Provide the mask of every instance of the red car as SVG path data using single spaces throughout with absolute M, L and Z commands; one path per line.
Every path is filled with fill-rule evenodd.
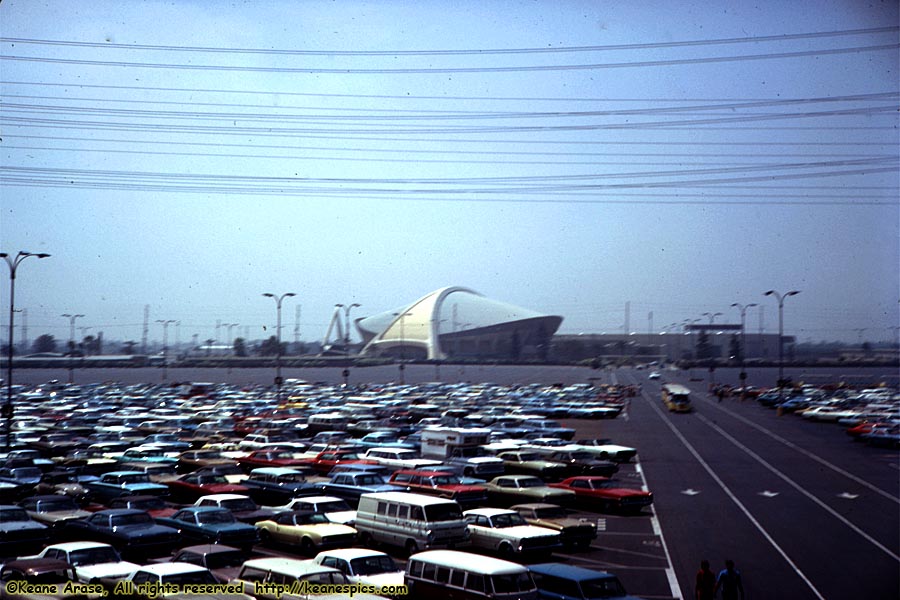
M 238 463 L 246 472 L 256 468 L 282 467 L 291 468 L 301 467 L 309 464 L 309 459 L 304 459 L 298 458 L 290 451 L 282 450 L 269 449 L 265 450 L 257 450 L 252 452 L 246 456 L 238 459 Z
M 172 497 L 183 502 L 192 502 L 203 496 L 214 494 L 248 494 L 249 489 L 242 485 L 229 483 L 224 475 L 220 475 L 198 472 L 194 472 L 168 482 L 167 483 Z
M 616 480 L 600 476 L 578 476 L 565 479 L 561 482 L 548 484 L 550 486 L 575 492 L 577 501 L 595 508 L 619 510 L 625 512 L 639 512 L 642 508 L 651 504 L 653 500 L 652 493 L 646 491 L 624 487 Z
M 352 463 L 365 464 L 378 464 L 373 461 L 362 459 L 358 453 L 354 450 L 328 450 L 320 452 L 313 459 L 305 459 L 304 464 L 310 467 L 319 474 L 326 475 L 338 464 Z
M 462 484 L 459 477 L 451 472 L 442 472 L 407 470 L 402 470 L 394 473 L 390 478 L 389 483 L 407 487 L 412 492 L 438 496 L 455 500 L 461 504 L 481 504 L 487 502 L 487 492 L 485 486 Z

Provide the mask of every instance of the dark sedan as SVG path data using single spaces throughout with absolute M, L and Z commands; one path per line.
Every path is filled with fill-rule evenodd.
M 149 514 L 143 511 L 131 509 L 105 509 L 97 512 L 85 519 L 73 520 L 66 522 L 61 532 L 62 537 L 72 540 L 87 540 L 101 542 L 112 545 L 125 557 L 141 558 L 162 556 L 170 553 L 181 542 L 177 529 L 155 523 Z

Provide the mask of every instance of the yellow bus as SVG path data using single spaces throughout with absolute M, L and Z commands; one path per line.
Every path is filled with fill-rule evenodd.
M 692 408 L 690 397 L 690 390 L 684 386 L 677 384 L 664 384 L 662 387 L 662 401 L 671 412 L 690 412 Z

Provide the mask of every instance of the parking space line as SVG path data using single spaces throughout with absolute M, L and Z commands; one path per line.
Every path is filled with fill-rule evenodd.
M 806 450 L 760 425 L 706 398 L 707 404 L 716 408 L 776 440 L 790 448 L 842 475 L 895 503 L 900 504 L 900 498 L 883 490 Z
M 872 544 L 886 553 L 895 560 L 900 562 L 900 556 L 873 538 L 828 505 L 746 446 L 725 431 L 702 414 L 696 414 L 697 418 L 716 431 L 745 453 L 806 497 Z
M 810 580 L 793 561 L 749 510 L 736 496 L 714 470 L 703 458 L 696 449 L 684 436 L 645 391 L 641 395 L 648 403 L 652 409 L 673 433 L 680 442 L 692 455 L 729 498 L 748 519 L 770 544 L 774 548 L 815 595 L 820 600 L 825 600 L 824 596 L 820 593 Z
M 667 565 L 665 572 L 672 594 L 674 598 L 682 598 L 680 585 L 677 578 L 665 538 L 655 512 L 651 506 L 652 515 L 650 519 L 653 532 L 660 540 L 666 557 Z M 636 459 L 635 470 L 640 476 L 643 491 L 649 491 L 645 475 L 639 462 Z

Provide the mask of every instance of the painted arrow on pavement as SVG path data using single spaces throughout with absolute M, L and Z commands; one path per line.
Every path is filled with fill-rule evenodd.
M 845 499 L 855 499 L 859 497 L 859 495 L 857 494 L 853 494 L 845 492 L 844 493 L 838 494 L 837 497 Z
M 683 490 L 681 492 L 682 494 L 690 496 L 694 496 L 699 494 L 701 492 L 690 488 L 689 489 Z
M 772 492 L 768 490 L 764 490 L 766 491 L 761 492 L 758 494 L 767 498 L 773 498 L 780 494 L 777 492 Z

